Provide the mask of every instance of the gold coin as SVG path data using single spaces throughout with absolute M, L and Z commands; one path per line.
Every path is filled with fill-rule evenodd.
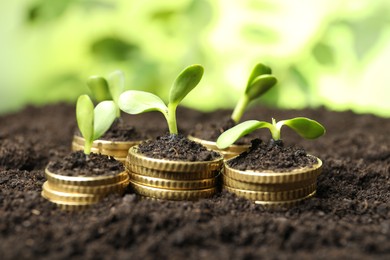
M 112 156 L 123 163 L 126 159 L 128 153 L 128 149 L 133 146 L 139 144 L 142 140 L 136 141 L 118 141 L 100 140 L 96 140 L 92 143 L 91 152 L 96 153 Z M 75 151 L 84 150 L 85 138 L 75 135 L 74 134 L 72 144 L 72 150 Z
M 151 187 L 134 182 L 130 182 L 130 185 L 135 192 L 136 193 L 142 196 L 153 197 L 151 198 L 170 200 L 195 200 L 203 198 L 208 198 L 214 195 L 216 191 L 216 188 L 211 188 L 196 190 L 176 190 L 157 188 Z
M 272 192 L 252 191 L 233 188 L 228 186 L 224 185 L 224 189 L 225 189 L 229 192 L 235 193 L 236 195 L 255 201 L 284 201 L 300 199 L 305 197 L 316 190 L 316 182 L 306 187 L 292 190 Z
M 47 167 L 45 170 L 45 176 L 48 181 L 53 184 L 71 185 L 82 186 L 95 186 L 113 184 L 120 182 L 124 180 L 128 177 L 128 175 L 126 171 L 113 175 L 99 176 L 90 177 L 76 176 L 68 176 L 57 174 L 50 172 Z
M 222 153 L 226 152 L 228 154 L 235 154 L 237 155 L 247 150 L 250 146 L 249 144 L 247 145 L 236 145 L 234 144 L 224 149 L 219 149 L 216 144 L 216 142 L 202 139 L 189 135 L 188 138 L 189 139 L 193 141 L 197 142 L 210 149 Z
M 56 190 L 49 186 L 48 181 L 46 181 L 43 185 L 42 196 L 50 200 L 66 202 L 80 203 L 82 204 L 95 203 L 99 201 L 107 195 L 108 194 L 100 195 L 89 194 L 79 193 L 70 193 L 59 191 Z
M 227 164 L 227 162 L 224 163 L 225 169 L 224 174 L 230 178 L 235 180 L 252 183 L 271 184 L 279 184 L 303 181 L 309 179 L 315 179 L 321 173 L 322 169 L 322 161 L 316 157 L 317 162 L 314 166 L 296 169 L 286 172 L 262 171 L 263 172 L 249 170 L 243 171 L 231 168 Z
M 132 182 L 140 183 L 140 184 L 151 187 L 167 189 L 178 190 L 193 190 L 211 188 L 215 187 L 217 182 L 217 177 L 207 179 L 193 180 L 172 180 L 160 178 L 145 176 L 137 174 L 130 172 L 129 175 Z
M 42 197 L 43 197 L 52 203 L 56 204 L 56 206 L 62 210 L 71 211 L 81 210 L 85 209 L 89 207 L 95 203 L 89 203 L 71 202 L 67 202 L 54 200 L 46 197 L 45 193 L 42 191 L 41 193 Z
M 92 186 L 67 185 L 56 183 L 51 183 L 50 181 L 47 183 L 50 188 L 51 189 L 64 192 L 71 193 L 80 193 L 98 195 L 102 195 L 112 193 L 122 193 L 128 185 L 129 183 L 129 178 L 127 175 L 127 178 L 117 183 L 104 185 Z
M 129 163 L 128 159 L 125 164 L 126 169 L 127 171 L 146 176 L 165 179 L 176 180 L 192 180 L 207 179 L 216 177 L 220 172 L 219 170 L 212 171 L 194 172 L 190 173 L 186 172 L 170 172 L 152 169 L 137 165 Z
M 305 197 L 293 200 L 283 201 L 254 201 L 255 204 L 263 205 L 265 207 L 270 209 L 274 208 L 285 207 L 289 208 L 294 206 L 306 199 L 313 197 L 316 193 L 316 191 L 313 191 L 313 192 L 306 196 Z
M 223 174 L 222 175 L 222 181 L 223 185 L 230 186 L 228 187 L 239 189 L 252 191 L 273 192 L 280 191 L 284 191 L 302 188 L 310 185 L 317 182 L 317 178 L 304 180 L 303 181 L 290 183 L 276 184 L 268 184 L 254 183 L 246 182 L 235 180 Z
M 175 161 L 160 159 L 151 158 L 138 153 L 138 146 L 134 146 L 129 149 L 128 157 L 127 159 L 129 164 L 132 164 L 152 169 L 168 172 L 185 172 L 189 173 L 200 172 L 206 172 L 219 170 L 222 166 L 223 160 L 222 156 L 212 161 L 203 161 L 199 162 L 199 161 L 194 162 L 180 161 Z
M 96 140 L 92 143 L 92 147 L 94 148 L 111 150 L 113 151 L 124 150 L 127 152 L 129 148 L 140 143 L 140 142 L 144 140 L 130 141 L 120 141 L 100 140 Z M 85 143 L 85 139 L 82 137 L 75 135 L 73 137 L 73 143 L 80 145 L 84 147 Z

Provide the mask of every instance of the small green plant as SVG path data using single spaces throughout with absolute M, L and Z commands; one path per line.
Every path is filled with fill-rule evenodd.
M 253 69 L 248 80 L 245 91 L 239 100 L 237 104 L 232 113 L 231 118 L 235 123 L 239 122 L 246 108 L 251 101 L 259 97 L 265 93 L 270 89 L 277 83 L 277 79 L 271 75 L 272 72 L 270 68 L 260 63 L 258 63 Z
M 263 128 L 268 128 L 270 131 L 273 139 L 276 141 L 281 139 L 281 129 L 284 124 L 289 127 L 297 133 L 304 138 L 309 139 L 313 139 L 317 138 L 321 136 L 325 133 L 325 128 L 319 123 L 317 121 L 302 117 L 298 117 L 292 119 L 284 120 L 277 122 L 272 117 L 272 124 L 264 121 L 251 120 L 243 122 L 229 129 L 221 134 L 217 140 L 217 144 L 218 148 L 222 149 L 226 148 L 232 144 L 241 137 L 246 135 L 258 129 Z
M 123 92 L 125 88 L 124 75 L 122 71 L 118 70 L 111 73 L 108 78 L 108 82 L 104 77 L 98 76 L 91 76 L 87 81 L 87 85 L 96 101 L 99 102 L 106 100 L 113 100 L 116 106 L 116 117 L 119 118 L 120 116 L 120 110 L 118 104 L 119 96 Z
M 79 129 L 81 133 L 85 140 L 84 151 L 85 154 L 90 154 L 93 141 L 97 139 L 103 135 L 109 128 L 115 119 L 116 117 L 116 104 L 112 101 L 103 101 L 97 104 L 98 105 L 94 108 L 92 101 L 88 95 L 80 95 L 77 101 L 76 108 L 76 117 Z
M 137 114 L 152 111 L 160 111 L 164 116 L 168 125 L 170 134 L 178 134 L 176 118 L 176 110 L 178 105 L 193 88 L 196 87 L 202 78 L 204 69 L 201 65 L 191 65 L 182 71 L 175 80 L 170 90 L 169 101 L 167 106 L 158 96 L 148 92 L 132 90 L 126 91 L 120 95 L 119 104 L 120 109 L 125 112 L 131 114 Z

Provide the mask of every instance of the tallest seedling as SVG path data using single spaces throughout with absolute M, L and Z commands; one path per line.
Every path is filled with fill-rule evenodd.
M 176 111 L 177 107 L 190 91 L 198 85 L 203 75 L 204 70 L 201 65 L 191 65 L 182 71 L 175 80 L 170 90 L 169 101 L 168 106 L 157 96 L 148 92 L 132 90 L 126 91 L 120 95 L 119 102 L 120 109 L 125 112 L 131 114 L 138 114 L 151 111 L 160 111 L 166 119 L 170 134 L 178 134 L 176 118 Z
M 117 70 L 109 74 L 108 81 L 104 77 L 98 76 L 90 76 L 87 82 L 87 85 L 96 101 L 100 102 L 108 100 L 112 100 L 116 107 L 116 117 L 119 118 L 120 116 L 120 110 L 118 105 L 119 95 L 124 92 L 125 86 L 125 79 L 124 74 L 121 70 Z
M 235 123 L 239 122 L 246 108 L 251 101 L 259 97 L 265 93 L 270 89 L 277 83 L 277 79 L 271 74 L 272 72 L 270 68 L 260 63 L 258 63 L 253 69 L 248 80 L 245 91 L 239 100 L 231 116 L 231 118 Z

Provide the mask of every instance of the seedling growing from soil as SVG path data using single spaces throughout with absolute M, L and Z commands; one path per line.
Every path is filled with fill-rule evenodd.
M 260 63 L 258 63 L 254 68 L 251 73 L 249 78 L 247 84 L 245 91 L 239 100 L 231 116 L 231 118 L 235 123 L 239 122 L 246 108 L 251 101 L 259 97 L 265 93 L 275 85 L 277 81 L 275 77 L 271 75 L 272 72 L 270 68 Z
M 87 85 L 96 101 L 100 102 L 106 100 L 113 100 L 116 106 L 116 117 L 119 118 L 120 116 L 120 110 L 118 105 L 119 95 L 123 92 L 125 88 L 124 81 L 124 75 L 122 71 L 118 70 L 111 73 L 108 78 L 108 81 L 104 78 L 100 76 L 91 76 L 87 81 Z
M 85 154 L 90 154 L 93 141 L 97 139 L 103 135 L 109 128 L 115 119 L 117 107 L 114 101 L 103 101 L 98 104 L 95 108 L 89 96 L 87 95 L 82 95 L 77 99 L 76 110 L 76 116 L 79 129 L 81 133 L 85 140 L 84 151 Z
M 151 111 L 160 111 L 164 116 L 168 125 L 170 134 L 178 134 L 176 118 L 176 109 L 179 104 L 192 89 L 198 85 L 203 75 L 204 68 L 199 65 L 191 65 L 182 71 L 175 80 L 170 90 L 169 101 L 167 106 L 158 96 L 148 92 L 132 90 L 126 91 L 120 95 L 119 104 L 120 109 L 125 112 L 131 114 L 138 114 Z
M 264 121 L 251 120 L 243 122 L 237 125 L 222 133 L 217 140 L 217 144 L 218 148 L 223 149 L 229 146 L 241 137 L 246 135 L 258 129 L 263 128 L 267 128 L 271 131 L 272 139 L 275 141 L 281 140 L 281 129 L 284 124 L 289 127 L 302 137 L 308 139 L 313 139 L 317 138 L 321 136 L 325 133 L 325 128 L 319 123 L 317 121 L 302 117 L 298 117 L 292 119 L 284 120 L 277 122 L 272 117 L 272 124 Z

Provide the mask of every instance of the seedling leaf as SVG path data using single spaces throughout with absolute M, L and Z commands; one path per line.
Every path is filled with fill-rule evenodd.
M 270 123 L 261 121 L 254 120 L 250 120 L 241 123 L 227 130 L 221 134 L 217 140 L 216 144 L 219 149 L 223 149 L 226 148 L 232 144 L 240 138 L 250 133 L 259 128 L 263 128 L 266 127 L 268 128 L 273 126 Z
M 116 106 L 114 102 L 112 101 L 104 101 L 102 102 L 101 102 L 95 107 L 94 112 L 94 127 L 93 140 L 95 140 L 102 136 L 110 127 L 111 125 L 114 121 L 116 117 Z
M 274 76 L 270 75 L 260 75 L 253 79 L 246 89 L 246 93 L 245 93 L 248 97 L 249 101 L 253 100 L 262 95 L 270 89 L 277 83 L 277 79 Z
M 317 138 L 321 136 L 325 133 L 325 128 L 319 123 L 317 121 L 302 117 L 292 118 L 294 119 L 285 120 L 281 121 L 276 124 L 281 126 L 279 126 L 280 128 L 283 124 L 288 126 L 301 136 L 307 139 L 313 139 Z
M 247 84 L 247 88 L 251 85 L 252 81 L 259 76 L 265 74 L 270 74 L 272 73 L 271 68 L 268 67 L 261 63 L 258 63 L 253 69 L 248 80 Z
M 150 111 L 159 111 L 166 115 L 167 111 L 167 107 L 163 101 L 157 96 L 151 93 L 142 91 L 133 90 L 124 91 L 120 96 L 118 104 L 121 110 L 127 113 L 132 114 L 137 114 Z
M 76 117 L 79 129 L 86 142 L 92 142 L 93 140 L 93 135 L 94 113 L 94 106 L 89 96 L 87 95 L 82 95 L 78 98 L 76 106 Z
M 112 98 L 110 94 L 108 84 L 106 80 L 102 77 L 98 76 L 91 76 L 87 81 L 87 85 L 93 96 L 96 101 L 100 102 L 104 100 L 111 100 Z
M 109 88 L 112 98 L 117 105 L 118 103 L 119 97 L 124 90 L 125 88 L 125 79 L 124 74 L 122 71 L 118 70 L 111 73 L 108 78 L 109 86 Z
M 170 90 L 169 102 L 170 104 L 174 104 L 177 106 L 192 89 L 196 86 L 197 86 L 201 79 L 203 75 L 204 70 L 202 66 L 200 65 L 191 65 L 182 71 L 176 79 L 173 84 L 173 85 Z

